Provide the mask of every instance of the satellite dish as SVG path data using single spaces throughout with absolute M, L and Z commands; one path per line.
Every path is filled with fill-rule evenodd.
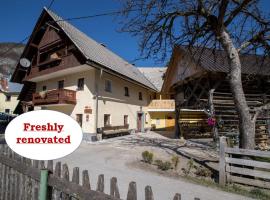
M 22 67 L 26 68 L 30 67 L 31 63 L 30 62 L 27 58 L 21 58 L 19 62 Z

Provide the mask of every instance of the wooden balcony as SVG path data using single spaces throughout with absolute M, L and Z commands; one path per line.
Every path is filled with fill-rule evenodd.
M 57 104 L 69 104 L 73 105 L 76 104 L 76 91 L 64 89 L 60 89 L 58 90 L 53 90 L 44 92 L 36 93 L 33 94 L 33 98 L 32 101 L 34 106 L 46 105 Z
M 31 71 L 30 72 L 25 78 L 25 80 L 30 80 L 34 78 L 46 75 L 52 73 L 62 70 L 77 66 L 81 64 L 73 54 L 69 54 L 69 55 L 64 56 L 61 58 L 57 58 L 46 61 L 38 64 L 31 67 Z
M 148 111 L 174 111 L 175 109 L 175 101 L 173 99 L 169 99 L 167 100 L 152 100 L 149 105 L 148 107 Z

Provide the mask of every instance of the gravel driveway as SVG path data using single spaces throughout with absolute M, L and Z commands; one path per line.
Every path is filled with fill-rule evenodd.
M 172 200 L 175 193 L 181 193 L 183 200 L 190 200 L 195 198 L 193 197 L 198 197 L 202 200 L 234 200 L 249 199 L 249 198 L 229 193 L 188 182 L 184 179 L 165 176 L 148 170 L 143 170 L 135 166 L 136 161 L 140 160 L 142 151 L 154 147 L 148 147 L 142 144 L 134 142 L 137 138 L 143 136 L 130 135 L 132 136 L 127 136 L 104 140 L 100 142 L 90 143 L 83 142 L 76 151 L 60 160 L 63 163 L 68 163 L 69 168 L 80 167 L 80 170 L 85 169 L 89 170 L 90 176 L 91 188 L 96 190 L 97 177 L 100 173 L 105 175 L 105 193 L 109 194 L 109 184 L 110 178 L 114 176 L 117 177 L 121 198 L 125 200 L 129 182 L 133 181 L 137 182 L 138 200 L 144 200 L 144 189 L 146 185 L 152 186 L 154 197 L 155 200 Z

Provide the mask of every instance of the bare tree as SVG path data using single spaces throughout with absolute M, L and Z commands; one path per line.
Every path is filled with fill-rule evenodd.
M 241 75 L 241 63 L 239 54 L 247 53 L 251 52 L 258 53 L 268 56 L 270 48 L 269 44 L 270 36 L 270 23 L 269 16 L 260 9 L 260 0 L 124 0 L 122 12 L 122 31 L 128 32 L 134 35 L 140 37 L 140 48 L 145 58 L 154 57 L 164 59 L 174 45 L 180 45 L 195 46 L 203 48 L 223 49 L 226 53 L 230 69 L 228 73 L 234 101 L 239 118 L 240 147 L 251 149 L 255 148 L 255 122 L 260 112 L 269 108 L 269 103 L 260 107 L 254 108 L 255 114 L 251 114 L 243 91 Z

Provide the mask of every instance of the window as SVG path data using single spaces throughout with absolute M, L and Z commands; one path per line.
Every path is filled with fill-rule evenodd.
M 10 109 L 5 109 L 5 113 L 9 113 L 8 114 L 10 113 Z
M 129 123 L 128 115 L 124 115 L 124 125 L 128 125 Z
M 6 95 L 6 97 L 5 101 L 11 101 L 11 96 L 10 95 Z
M 129 95 L 129 88 L 128 87 L 124 87 L 125 95 L 126 96 L 128 97 Z
M 139 92 L 139 100 L 143 100 L 142 93 L 143 92 Z
M 63 89 L 64 87 L 64 80 L 60 80 L 59 82 L 58 80 L 58 89 Z
M 42 91 L 46 91 L 47 90 L 47 86 L 45 84 L 42 88 Z
M 77 84 L 77 90 L 84 90 L 84 78 L 79 78 Z
M 108 92 L 112 92 L 112 85 L 110 80 L 105 80 L 105 91 Z
M 81 127 L 82 127 L 83 115 L 81 114 L 76 114 L 76 120 Z
M 112 125 L 111 124 L 111 115 L 109 114 L 104 114 L 104 127 Z

